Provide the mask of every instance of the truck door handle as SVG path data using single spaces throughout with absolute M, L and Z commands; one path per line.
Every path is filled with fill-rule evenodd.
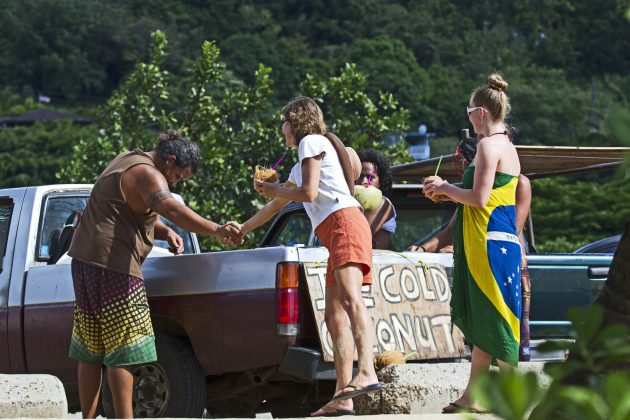
M 609 270 L 609 267 L 589 267 L 588 270 L 588 276 L 590 279 L 601 278 L 607 278 Z

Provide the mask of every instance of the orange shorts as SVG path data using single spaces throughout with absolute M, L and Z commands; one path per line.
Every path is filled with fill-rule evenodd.
M 338 268 L 351 263 L 362 265 L 364 285 L 372 283 L 372 245 L 372 238 L 371 231 L 366 218 L 358 207 L 350 207 L 338 210 L 328 216 L 315 230 L 320 242 L 329 250 L 329 258 L 327 264 L 326 287 L 335 286 L 336 282 L 333 271 Z

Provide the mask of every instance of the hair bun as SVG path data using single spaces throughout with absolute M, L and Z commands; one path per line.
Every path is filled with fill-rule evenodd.
M 508 84 L 503 78 L 500 74 L 496 73 L 492 74 L 488 77 L 488 83 L 489 87 L 502 91 L 504 91 L 508 88 Z

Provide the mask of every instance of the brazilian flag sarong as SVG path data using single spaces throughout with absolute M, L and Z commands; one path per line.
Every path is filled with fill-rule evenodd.
M 495 176 L 493 187 L 489 200 L 485 207 L 479 208 L 460 204 L 458 208 L 454 242 L 455 246 L 455 257 L 451 307 L 452 322 L 460 328 L 469 343 L 494 357 L 494 359 L 517 365 L 520 336 L 521 296 L 521 247 L 516 232 L 515 192 L 518 181 L 518 177 L 498 172 Z M 462 184 L 463 188 L 471 189 L 474 181 L 474 166 L 470 166 L 464 173 Z

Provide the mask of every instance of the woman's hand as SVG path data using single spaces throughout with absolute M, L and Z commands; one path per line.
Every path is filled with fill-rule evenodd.
M 278 196 L 278 194 L 280 187 L 279 181 L 273 182 L 275 183 L 266 182 L 258 180 L 254 180 L 254 187 L 257 192 L 266 198 L 272 198 Z
M 428 180 L 423 187 L 423 191 L 426 196 L 433 201 L 441 201 L 447 199 L 447 197 L 443 195 L 447 185 L 449 185 L 448 181 L 437 178 Z

